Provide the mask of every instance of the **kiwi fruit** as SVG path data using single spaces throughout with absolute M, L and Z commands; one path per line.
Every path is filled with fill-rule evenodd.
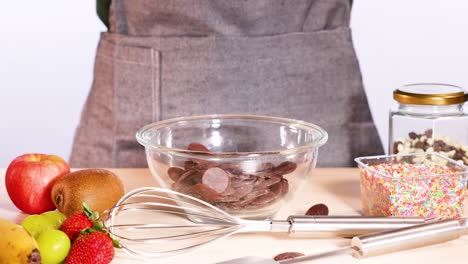
M 57 209 L 68 217 L 74 213 L 83 211 L 83 203 L 86 202 L 93 211 L 97 211 L 100 215 L 106 210 L 112 207 L 125 193 L 123 184 L 119 178 L 111 171 L 103 169 L 84 169 L 69 173 L 58 179 L 54 184 L 51 191 L 51 198 Z

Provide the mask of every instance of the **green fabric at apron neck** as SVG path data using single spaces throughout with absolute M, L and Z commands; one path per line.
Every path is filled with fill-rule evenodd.
M 109 27 L 109 11 L 111 3 L 111 0 L 96 0 L 96 4 L 97 14 L 101 21 L 105 24 L 108 29 Z M 351 6 L 354 0 L 350 0 Z
M 111 3 L 111 0 L 97 0 L 96 3 L 97 14 L 101 21 L 105 24 L 108 29 L 109 27 L 109 11 Z

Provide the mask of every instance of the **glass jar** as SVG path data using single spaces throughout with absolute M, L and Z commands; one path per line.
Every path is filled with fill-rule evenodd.
M 464 104 L 468 98 L 468 94 L 462 89 L 456 86 L 444 84 L 423 84 L 413 84 L 404 86 L 394 91 L 393 97 L 397 104 L 390 110 L 390 120 L 389 153 L 396 154 L 425 152 L 428 153 L 436 152 L 446 156 L 466 165 L 468 165 L 468 113 L 463 108 Z

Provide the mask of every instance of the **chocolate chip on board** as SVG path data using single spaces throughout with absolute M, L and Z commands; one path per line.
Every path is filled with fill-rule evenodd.
M 273 260 L 278 261 L 289 259 L 295 258 L 303 256 L 306 256 L 302 253 L 296 252 L 285 252 L 280 254 L 279 254 L 273 257 Z
M 307 210 L 306 215 L 315 216 L 326 216 L 329 214 L 329 210 L 328 207 L 324 204 L 320 203 L 314 205 Z

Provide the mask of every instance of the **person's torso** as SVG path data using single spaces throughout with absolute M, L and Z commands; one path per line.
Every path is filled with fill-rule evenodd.
M 110 32 L 134 36 L 199 36 L 218 35 L 259 36 L 281 34 L 296 32 L 309 32 L 323 30 L 327 30 L 349 25 L 350 4 L 348 0 L 136 0 L 114 0 L 111 7 L 110 26 Z
M 369 111 L 349 27 L 350 3 L 344 0 L 113 0 L 111 10 L 109 32 L 103 33 L 97 53 L 93 90 L 81 123 L 94 125 L 82 128 L 80 144 L 87 144 L 89 151 L 81 151 L 81 160 L 93 160 L 89 154 L 99 148 L 104 148 L 101 156 L 108 155 L 107 159 L 112 167 L 132 167 L 145 165 L 144 151 L 135 140 L 135 132 L 145 124 L 176 117 L 209 114 L 224 114 L 229 113 L 270 115 L 302 120 L 322 126 L 329 134 L 329 141 L 323 148 L 318 161 L 320 166 L 351 166 L 356 156 L 380 153 L 382 149 Z M 95 144 L 85 137 L 94 133 L 98 126 L 104 135 Z M 103 111 L 109 114 L 106 118 L 100 116 Z

